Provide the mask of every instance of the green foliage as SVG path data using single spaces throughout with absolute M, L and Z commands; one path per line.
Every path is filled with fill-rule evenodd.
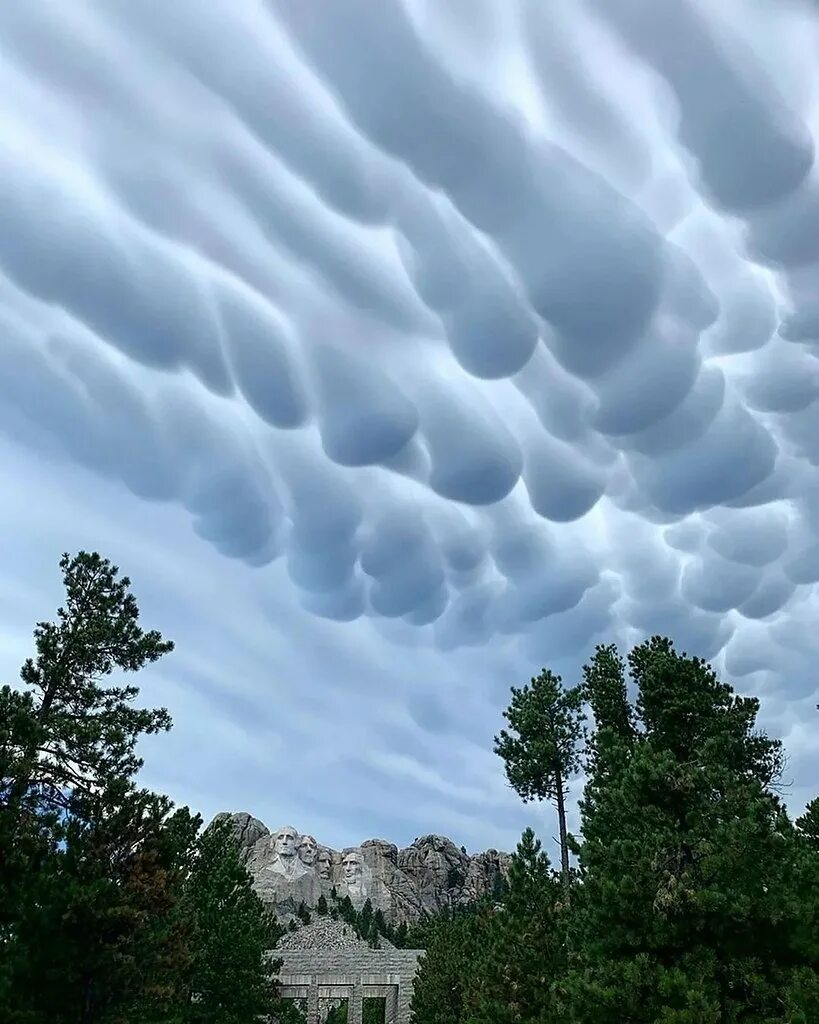
M 816 798 L 808 804 L 805 812 L 801 817 L 797 819 L 796 824 L 801 834 L 814 851 L 819 855 L 819 798 Z
M 127 577 L 99 555 L 83 553 L 60 561 L 67 596 L 55 623 L 39 622 L 34 633 L 36 654 L 20 671 L 25 690 L 0 689 L 0 959 L 0 1019 L 15 1024 L 183 1024 L 211 1020 L 245 1022 L 271 1007 L 270 968 L 261 955 L 275 937 L 239 861 L 235 841 L 217 828 L 198 837 L 201 820 L 184 809 L 174 811 L 168 798 L 138 787 L 133 779 L 142 763 L 135 750 L 141 736 L 170 728 L 168 712 L 137 707 L 138 687 L 107 683 L 113 672 L 134 672 L 173 649 L 156 631 L 143 631 Z
M 783 761 L 781 745 L 757 729 L 758 701 L 737 696 L 703 661 L 677 653 L 669 640 L 654 638 L 636 648 L 627 659 L 635 699 L 630 702 L 625 663 L 612 646 L 598 648 L 584 673 L 580 691 L 594 717 L 583 755 L 586 783 L 580 807 L 581 836 L 566 838 L 579 862 L 567 885 L 559 883 L 530 831 L 525 832 L 512 861 L 507 891 L 491 913 L 468 923 L 450 914 L 411 930 L 407 940 L 426 949 L 420 968 L 414 1006 L 416 1024 L 774 1024 L 808 1024 L 819 1019 L 819 805 L 815 800 L 794 824 L 775 792 Z M 544 672 L 539 688 L 514 692 L 510 721 L 518 736 L 496 740 L 511 781 L 525 799 L 549 793 L 559 759 L 549 707 L 560 706 L 559 680 Z M 561 735 L 566 737 L 567 766 L 578 767 L 573 751 L 581 730 L 575 687 Z
M 483 964 L 492 911 L 484 902 L 467 908 L 445 912 L 414 930 L 414 940 L 410 940 L 410 948 L 424 948 L 415 979 L 412 1001 L 412 1012 L 414 1024 L 455 1024 L 469 1020 L 470 997 L 477 985 L 477 976 Z
M 574 953 L 566 981 L 567 999 L 577 1022 L 731 1021 L 766 1022 L 807 1019 L 816 1013 L 815 971 L 818 964 L 814 922 L 816 866 L 807 861 L 797 833 L 771 787 L 782 764 L 781 746 L 756 729 L 757 701 L 736 696 L 703 661 L 678 654 L 668 640 L 656 637 L 636 648 L 627 659 L 637 696 L 633 710 L 625 701 L 624 665 L 609 648 L 599 648 L 585 675 L 586 692 L 598 726 L 590 742 L 586 788 L 581 806 L 582 840 L 578 851 L 582 883 L 575 895 L 569 941 Z
M 357 916 L 357 922 L 358 929 L 362 937 L 366 938 L 370 935 L 371 926 L 373 922 L 373 910 L 371 900 L 367 898 L 361 910 Z
M 362 1018 L 362 1024 L 386 1024 L 386 1008 L 384 999 L 368 998 L 363 999 Z
M 190 970 L 190 990 L 195 996 L 188 1019 L 194 1024 L 245 1024 L 272 1010 L 272 993 L 266 954 L 281 934 L 274 920 L 267 915 L 261 902 L 252 889 L 250 876 L 240 859 L 238 848 L 229 821 L 221 820 L 211 824 L 199 838 L 184 891 L 183 903 L 187 915 L 195 927 L 194 955 Z
M 317 903 L 316 910 L 317 914 L 321 916 L 326 916 L 328 913 L 328 906 L 327 901 L 323 893 L 319 898 Z
M 127 577 L 118 578 L 119 569 L 95 553 L 80 552 L 74 559 L 65 554 L 60 561 L 66 593 L 65 606 L 58 608 L 58 623 L 38 622 L 34 635 L 37 656 L 26 660 L 19 675 L 32 697 L 31 709 L 34 714 L 27 741 L 18 751 L 18 766 L 6 800 L 12 814 L 24 807 L 68 809 L 68 802 L 95 792 L 102 781 L 112 778 L 133 778 L 142 763 L 134 750 L 140 736 L 171 728 L 166 709 L 145 709 L 132 706 L 139 690 L 133 686 L 104 686 L 103 681 L 116 669 L 132 673 L 174 649 L 155 629 L 145 632 L 138 624 L 139 611 Z
M 395 945 L 399 948 L 422 948 L 420 947 L 412 947 L 408 942 L 408 926 L 406 921 L 401 921 L 397 927 L 392 938 Z
M 558 813 L 563 882 L 568 885 L 570 867 L 565 805 L 568 782 L 580 767 L 580 743 L 583 733 L 582 705 L 583 696 L 581 687 L 564 689 L 561 679 L 548 670 L 544 670 L 521 689 L 513 687 L 510 705 L 504 713 L 512 732 L 502 730 L 495 740 L 495 751 L 504 761 L 508 781 L 525 802 L 548 799 L 554 802 Z
M 485 937 L 466 997 L 469 1024 L 528 1024 L 533 1021 L 551 1021 L 560 1017 L 561 1003 L 556 983 L 566 972 L 565 923 L 565 887 L 560 878 L 552 871 L 547 857 L 531 829 L 526 829 L 510 864 L 508 887 L 502 907 L 488 918 Z

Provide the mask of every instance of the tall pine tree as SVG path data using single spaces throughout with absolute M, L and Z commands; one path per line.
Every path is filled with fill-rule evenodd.
M 677 1024 L 744 1021 L 771 1024 L 819 1019 L 813 980 L 817 965 L 804 916 L 814 901 L 797 834 L 772 787 L 782 763 L 781 746 L 756 729 L 757 701 L 736 696 L 703 661 L 676 652 L 668 639 L 654 638 L 633 650 L 628 660 L 637 698 L 633 709 L 627 704 L 624 667 L 611 648 L 599 648 L 585 675 L 586 694 L 598 720 L 590 746 L 588 779 L 581 807 L 582 839 L 579 854 L 581 879 L 572 921 L 570 985 L 573 1020 L 599 1023 L 668 1021 Z
M 580 766 L 580 742 L 583 730 L 582 693 L 579 687 L 564 689 L 561 678 L 544 669 L 528 686 L 511 689 L 512 699 L 504 715 L 512 731 L 502 730 L 495 740 L 495 752 L 504 760 L 508 781 L 525 802 L 532 800 L 551 800 L 555 805 L 558 817 L 562 880 L 567 886 L 570 879 L 569 845 L 565 804 L 568 784 Z

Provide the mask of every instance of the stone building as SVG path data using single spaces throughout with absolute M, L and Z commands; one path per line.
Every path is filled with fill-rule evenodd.
M 305 1010 L 308 1024 L 322 1024 L 330 1008 L 347 999 L 348 1005 L 348 1024 L 361 1024 L 365 999 L 384 1000 L 384 1024 L 409 1024 L 413 981 L 421 950 L 355 948 L 338 950 L 313 949 L 277 950 L 272 955 L 283 960 L 279 973 L 280 994 L 285 998 L 297 1000 Z

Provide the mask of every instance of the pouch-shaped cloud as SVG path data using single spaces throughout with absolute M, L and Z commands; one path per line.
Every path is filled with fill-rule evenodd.
M 788 690 L 776 666 L 786 666 L 804 696 L 815 645 L 806 636 L 819 580 L 819 346 L 816 113 L 819 78 L 807 44 L 819 23 L 815 6 L 760 0 L 746 21 L 698 0 L 593 0 L 552 10 L 534 0 L 441 4 L 420 0 L 212 0 L 79 1 L 69 4 L 0 4 L 0 89 L 0 448 L 50 460 L 56 479 L 80 478 L 133 504 L 148 525 L 171 514 L 204 560 L 223 567 L 226 606 L 238 579 L 256 596 L 260 622 L 291 616 L 276 633 L 280 677 L 336 643 L 354 650 L 344 685 L 371 687 L 365 720 L 390 688 L 395 721 L 434 731 L 433 681 L 475 677 L 475 701 L 552 660 L 573 673 L 597 641 L 666 632 L 692 653 L 721 658 L 754 684 Z M 318 708 L 327 694 L 315 678 L 305 689 Z M 268 648 L 245 629 L 241 648 Z M 225 670 L 243 677 L 239 654 Z
M 419 417 L 414 405 L 373 361 L 353 337 L 342 351 L 331 344 L 318 345 L 312 355 L 315 382 L 319 396 L 319 426 L 324 451 L 333 461 L 346 466 L 368 465 L 388 460 L 404 448 L 418 427 Z
M 440 496 L 473 505 L 491 504 L 504 498 L 516 484 L 522 470 L 522 457 L 518 443 L 499 417 L 476 391 L 462 395 L 439 392 L 424 394 L 421 399 L 421 429 L 431 460 L 430 486 Z
M 758 64 L 736 38 L 721 39 L 716 25 L 709 25 L 694 4 L 686 0 L 665 7 L 643 0 L 588 0 L 594 10 L 614 24 L 632 46 L 664 76 L 679 102 L 680 138 L 698 162 L 700 177 L 708 195 L 729 210 L 743 211 L 777 201 L 799 186 L 812 165 L 814 146 L 808 129 L 784 104 Z

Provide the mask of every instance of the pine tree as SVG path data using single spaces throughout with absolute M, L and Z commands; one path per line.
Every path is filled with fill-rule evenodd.
M 401 921 L 395 930 L 394 941 L 395 945 L 399 948 L 408 948 L 407 946 L 408 926 L 406 921 Z
M 502 730 L 495 740 L 495 752 L 504 760 L 508 781 L 524 801 L 548 799 L 555 804 L 558 816 L 562 880 L 568 886 L 570 878 L 569 846 L 565 804 L 568 782 L 579 769 L 580 761 L 579 744 L 583 730 L 581 687 L 564 690 L 560 677 L 545 669 L 521 689 L 513 687 L 511 703 L 504 714 L 513 733 Z
M 805 912 L 816 902 L 796 831 L 771 787 L 782 763 L 781 745 L 756 730 L 757 701 L 736 696 L 703 661 L 678 654 L 669 640 L 654 638 L 633 650 L 628 660 L 637 695 L 634 710 L 627 704 L 623 665 L 611 648 L 599 648 L 585 675 L 586 692 L 596 718 L 581 809 L 580 876 L 568 941 L 572 951 L 566 988 L 573 1021 L 600 1024 L 619 1022 L 789 1022 L 819 1019 L 813 980 L 817 964 Z
M 245 1024 L 273 1011 L 276 1001 L 270 973 L 277 967 L 268 961 L 268 952 L 281 933 L 252 888 L 252 881 L 240 858 L 235 837 L 228 821 L 220 820 L 211 824 L 200 837 L 185 890 L 185 907 L 196 928 L 195 954 L 188 978 L 192 999 L 187 1020 L 195 1024 Z
M 561 1017 L 560 983 L 566 971 L 567 962 L 564 932 L 564 888 L 561 878 L 552 871 L 548 859 L 531 829 L 526 829 L 512 858 L 509 872 L 508 889 L 503 906 L 489 918 L 485 942 L 479 951 L 476 967 L 470 974 L 472 980 L 465 999 L 470 1024 L 532 1024 L 559 1021 Z
M 318 915 L 322 916 L 326 916 L 328 913 L 328 906 L 327 901 L 323 893 L 319 897 L 317 902 L 316 911 Z
M 486 944 L 492 910 L 484 902 L 468 908 L 445 912 L 427 923 L 424 936 L 418 935 L 412 948 L 424 948 L 413 985 L 412 1010 L 414 1024 L 466 1024 L 471 1021 L 469 999 L 476 986 L 475 975 L 482 961 L 482 951 Z
M 365 939 L 369 937 L 373 916 L 373 911 L 372 902 L 368 896 L 358 916 L 357 924 L 360 935 Z
M 815 798 L 807 806 L 805 813 L 796 822 L 798 829 L 813 849 L 819 854 L 819 798 Z
M 156 631 L 143 632 L 129 580 L 100 555 L 83 553 L 60 561 L 67 596 L 55 623 L 39 622 L 34 632 L 36 657 L 28 659 L 20 672 L 26 691 L 0 691 L 0 759 L 3 771 L 0 786 L 0 877 L 0 997 L 22 1017 L 42 1011 L 51 1020 L 94 1020 L 146 994 L 142 970 L 126 950 L 142 948 L 141 958 L 150 960 L 148 936 L 153 928 L 156 955 L 162 959 L 168 915 L 175 901 L 170 895 L 172 865 L 157 852 L 167 848 L 169 800 L 137 789 L 132 780 L 141 765 L 135 746 L 142 735 L 170 728 L 167 711 L 135 708 L 136 686 L 102 685 L 115 670 L 134 672 L 173 649 Z M 46 965 L 42 959 L 48 949 L 59 950 Z
M 139 689 L 134 686 L 102 686 L 102 681 L 116 669 L 132 673 L 174 649 L 156 630 L 145 631 L 138 625 L 139 611 L 127 577 L 118 578 L 119 569 L 95 553 L 80 552 L 74 559 L 65 554 L 60 561 L 66 593 L 65 606 L 58 609 L 58 623 L 39 622 L 34 633 L 37 657 L 26 659 L 20 674 L 33 699 L 29 706 L 34 719 L 29 738 L 18 754 L 15 775 L 5 781 L 4 812 L 18 815 L 24 806 L 65 810 L 68 801 L 96 791 L 109 778 L 133 778 L 142 763 L 134 751 L 140 736 L 171 728 L 167 710 L 133 707 Z

